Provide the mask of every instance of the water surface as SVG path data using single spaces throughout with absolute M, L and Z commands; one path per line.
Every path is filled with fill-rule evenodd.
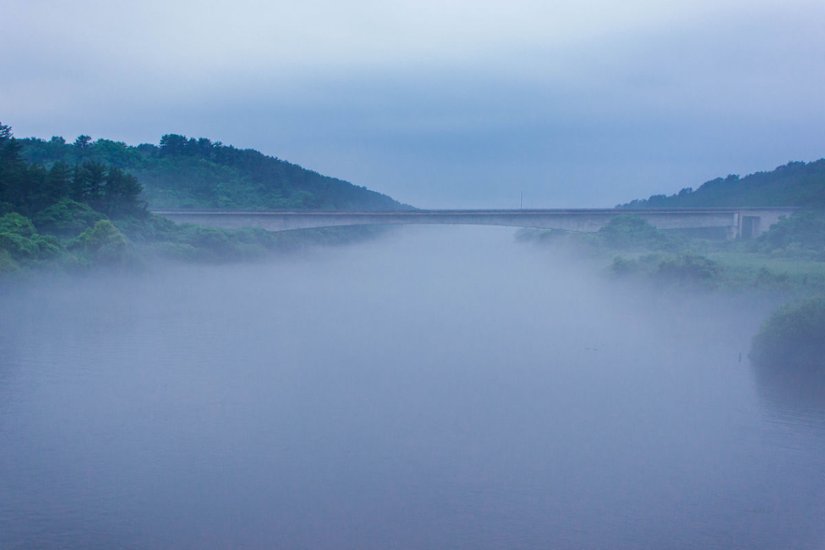
M 742 298 L 642 290 L 604 281 L 596 271 L 569 258 L 515 243 L 509 229 L 409 228 L 377 242 L 258 264 L 215 266 L 159 267 L 147 273 L 50 280 L 3 291 L 0 329 L 0 548 L 262 548 L 825 548 L 825 404 L 797 403 L 754 377 L 744 353 L 767 308 Z

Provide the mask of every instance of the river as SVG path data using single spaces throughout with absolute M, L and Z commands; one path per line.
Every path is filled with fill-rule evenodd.
M 373 242 L 244 265 L 157 266 L 144 272 L 48 278 L 3 290 L 0 315 L 0 548 L 571 548 L 823 549 L 825 538 L 825 404 L 797 401 L 756 377 L 747 360 L 749 340 L 770 308 L 743 296 L 643 289 L 608 280 L 587 263 L 514 241 L 512 231 L 500 228 L 415 227 L 402 229 Z

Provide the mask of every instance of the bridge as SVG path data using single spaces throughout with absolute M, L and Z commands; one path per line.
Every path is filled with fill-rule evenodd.
M 224 228 L 256 227 L 272 231 L 280 231 L 311 228 L 360 225 L 415 224 L 444 224 L 489 225 L 585 232 L 595 232 L 617 216 L 638 216 L 660 229 L 716 229 L 725 232 L 728 238 L 754 238 L 785 216 L 791 214 L 795 208 L 694 208 L 672 209 L 558 209 L 478 210 L 412 210 L 390 211 L 176 211 L 155 211 L 154 213 L 177 222 Z

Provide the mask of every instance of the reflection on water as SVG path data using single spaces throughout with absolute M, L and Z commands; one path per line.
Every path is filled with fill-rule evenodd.
M 812 427 L 821 428 L 825 434 L 825 369 L 818 365 L 773 364 L 759 361 L 754 361 L 752 367 L 759 395 L 769 412 L 792 423 L 808 424 Z
M 380 242 L 268 264 L 159 269 L 151 274 L 45 282 L 1 296 L 0 326 L 0 548 L 215 548 L 821 548 L 825 539 L 825 447 L 821 431 L 809 429 L 811 414 L 822 402 L 791 395 L 738 360 L 766 311 L 732 298 L 641 292 L 601 282 L 590 268 L 512 242 L 512 232 L 494 229 L 418 228 Z

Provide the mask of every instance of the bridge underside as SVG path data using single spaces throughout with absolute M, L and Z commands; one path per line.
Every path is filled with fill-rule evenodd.
M 681 209 L 657 210 L 577 209 L 555 210 L 428 210 L 373 212 L 307 211 L 240 212 L 236 211 L 160 211 L 154 212 L 177 222 L 224 228 L 258 227 L 271 231 L 281 231 L 310 228 L 360 225 L 437 224 L 486 225 L 549 229 L 582 232 L 596 232 L 616 216 L 629 215 L 638 216 L 660 229 L 723 229 L 730 238 L 756 236 L 784 216 L 791 213 L 794 209 L 780 208 L 741 209 Z

